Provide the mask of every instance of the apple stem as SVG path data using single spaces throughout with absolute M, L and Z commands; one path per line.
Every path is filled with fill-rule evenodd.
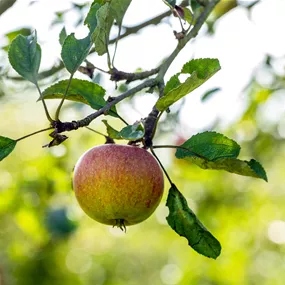
M 153 155 L 156 159 L 161 167 L 166 176 L 168 180 L 171 185 L 175 185 L 174 184 L 171 179 L 163 165 L 156 154 L 155 153 L 152 146 L 151 148 L 150 146 L 150 149 Z

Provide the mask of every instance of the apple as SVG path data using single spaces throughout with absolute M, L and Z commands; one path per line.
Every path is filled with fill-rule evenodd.
M 127 226 L 139 223 L 147 219 L 156 209 L 163 195 L 164 185 L 163 173 L 156 159 L 146 150 L 137 146 L 110 144 L 106 144 L 91 148 L 81 156 L 75 166 L 73 177 L 73 187 L 77 199 L 81 207 L 86 214 L 98 222 L 109 225 L 117 226 L 123 229 Z

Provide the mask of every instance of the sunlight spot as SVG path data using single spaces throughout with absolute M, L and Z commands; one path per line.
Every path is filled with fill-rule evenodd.
M 282 244 L 285 243 L 285 222 L 280 220 L 276 220 L 272 222 L 271 222 L 268 228 L 268 238 L 273 242 L 278 244 Z
M 51 152 L 54 157 L 63 157 L 66 153 L 66 147 L 64 145 L 60 145 L 55 147 L 54 147 L 50 149 Z
M 0 175 L 0 182 L 1 180 L 0 190 L 5 190 L 10 187 L 10 183 L 11 184 L 13 179 L 12 178 L 11 174 L 7 171 L 2 171 Z
M 166 264 L 162 269 L 160 273 L 161 279 L 162 280 L 164 284 L 170 285 L 174 284 L 178 284 L 182 278 L 182 273 L 179 267 L 175 264 Z

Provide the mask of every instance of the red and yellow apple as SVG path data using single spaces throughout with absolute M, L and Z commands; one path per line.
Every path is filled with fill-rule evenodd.
M 93 147 L 82 155 L 75 167 L 73 177 L 73 187 L 77 199 L 81 207 L 86 214 L 95 220 L 101 223 L 120 227 L 121 228 L 139 223 L 147 219 L 154 211 L 157 207 L 163 195 L 164 183 L 162 170 L 154 157 L 146 150 L 140 147 L 127 145 L 106 144 L 99 146 Z

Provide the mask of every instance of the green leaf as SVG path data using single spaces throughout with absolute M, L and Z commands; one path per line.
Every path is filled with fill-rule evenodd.
M 38 71 L 40 66 L 41 56 L 41 49 L 37 42 L 37 34 L 35 30 L 35 33 L 28 36 L 18 35 L 12 42 L 10 46 L 8 54 L 10 63 L 14 69 L 16 71 L 24 78 L 29 81 L 35 84 L 37 83 Z
M 164 94 L 168 94 L 171 90 L 177 88 L 181 83 L 179 79 L 179 77 L 180 73 L 176 73 L 178 74 L 173 75 L 166 84 L 165 88 L 164 89 Z
M 97 19 L 96 15 L 98 11 L 102 5 L 98 3 L 96 2 L 98 1 L 94 1 L 92 4 L 90 9 L 84 22 L 84 24 L 88 26 L 90 33 L 93 33 L 95 29 L 97 26 Z
M 97 25 L 92 36 L 93 41 L 95 45 L 95 51 L 99 54 L 97 55 L 102 55 L 106 53 L 109 40 L 109 36 L 112 25 L 115 19 L 119 27 L 122 23 L 122 21 L 126 11 L 132 0 L 113 0 L 110 2 L 105 3 L 98 11 L 97 14 Z
M 123 139 L 133 141 L 139 140 L 139 139 L 143 138 L 144 134 L 144 129 L 140 122 L 139 122 L 132 125 L 127 126 L 120 131 L 120 133 L 119 133 L 122 138 Z
M 110 15 L 112 18 L 113 16 L 119 26 L 122 24 L 123 18 L 131 2 L 131 0 L 112 0 L 111 3 L 110 10 L 111 8 Z
M 185 7 L 182 7 L 182 8 L 184 12 L 184 20 L 188 22 L 189 24 L 193 24 L 193 15 L 191 11 L 189 11 L 191 10 Z
M 161 0 L 171 9 L 173 9 L 174 8 L 176 4 L 176 0 Z
M 185 237 L 188 241 L 189 245 L 196 251 L 201 254 L 208 257 L 216 259 L 220 254 L 221 250 L 221 246 L 219 242 L 205 227 L 198 219 L 191 209 L 188 207 L 186 199 L 184 197 L 174 184 L 171 185 L 168 196 L 166 205 L 169 209 L 169 214 L 167 218 L 166 217 L 168 223 L 173 230 L 181 236 Z
M 120 132 L 115 129 L 108 124 L 107 120 L 102 120 L 102 121 L 105 125 L 107 129 L 108 136 L 113 139 L 122 139 L 120 135 Z
M 105 125 L 107 129 L 108 136 L 112 138 L 113 139 L 135 141 L 140 139 L 143 138 L 144 134 L 144 129 L 141 123 L 139 122 L 136 123 L 132 125 L 129 125 L 125 127 L 120 131 L 118 131 L 109 125 L 107 121 L 106 120 L 102 120 L 102 121 Z
M 102 55 L 106 53 L 107 51 L 108 42 L 110 30 L 113 22 L 113 19 L 111 22 L 109 19 L 110 3 L 106 3 L 98 10 L 97 15 L 97 26 L 93 33 L 91 38 L 95 45 L 95 51 L 99 54 L 97 55 Z
M 191 74 L 196 73 L 198 78 L 207 80 L 208 79 L 212 76 L 218 71 L 221 69 L 218 59 L 214 59 L 206 58 L 204 59 L 194 59 L 185 64 L 184 65 L 182 69 L 181 73 L 186 74 Z
M 65 27 L 63 27 L 59 35 L 59 42 L 61 46 L 62 46 L 67 36 L 66 30 Z
M 250 170 L 247 171 L 250 172 L 252 171 L 252 174 L 249 176 L 257 175 L 254 177 L 260 178 L 268 182 L 267 174 L 266 173 L 263 167 L 260 163 L 253 159 L 249 160 L 251 161 L 245 161 L 245 163 L 249 166 Z
M 7 52 L 8 52 L 11 43 L 18 35 L 29 36 L 32 32 L 30 28 L 21 28 L 16 30 L 15 30 L 5 34 L 6 39 L 7 37 L 8 43 L 7 45 L 1 48 Z
M 197 136 L 199 138 L 201 134 L 198 134 L 187 141 L 180 146 L 187 148 L 185 149 L 177 149 L 175 156 L 180 159 L 184 159 L 199 166 L 199 167 L 203 169 L 224 170 L 233 173 L 245 176 L 249 176 L 262 179 L 268 182 L 266 173 L 264 169 L 260 163 L 253 159 L 249 161 L 245 161 L 237 159 L 238 154 L 239 150 L 239 146 L 233 141 L 225 137 L 225 145 L 219 143 L 223 141 L 223 137 L 218 137 L 218 141 L 213 141 L 209 140 L 209 150 L 207 150 L 206 144 L 201 143 L 199 146 L 199 140 L 197 140 Z
M 182 158 L 190 156 L 196 156 L 201 157 L 210 161 L 213 161 L 222 158 L 236 158 L 239 154 L 240 150 L 240 146 L 234 141 L 221 134 L 214 132 L 204 132 L 193 136 L 180 146 L 186 149 L 177 149 L 176 153 L 176 157 L 181 159 Z
M 93 43 L 91 39 L 92 34 L 97 26 L 97 20 L 96 15 L 101 6 L 101 5 L 97 3 L 99 1 L 94 1 L 84 22 L 88 26 L 89 30 L 89 34 L 85 38 L 81 39 L 76 39 L 73 33 L 66 37 L 62 46 L 61 56 L 66 68 L 71 74 L 75 73 L 81 64 L 89 54 L 89 51 Z
M 106 101 L 104 100 L 105 90 L 99 85 L 90 81 L 77 79 L 72 79 L 66 98 L 68 100 L 79 102 L 89 105 L 94 109 L 98 110 L 99 109 L 106 105 Z M 63 80 L 58 82 L 44 90 L 42 94 L 44 99 L 62 99 L 68 84 L 69 80 Z
M 195 164 L 204 169 L 223 170 L 233 173 L 245 176 L 248 176 L 258 178 L 265 180 L 266 182 L 268 181 L 266 173 L 264 169 L 260 163 L 252 159 L 249 161 L 244 161 L 237 159 L 232 158 L 228 158 L 220 159 L 214 162 L 209 161 L 199 158 L 200 159 L 194 158 L 195 162 L 193 161 Z
M 216 93 L 222 89 L 218 87 L 216 88 L 211 89 L 204 93 L 205 94 L 201 97 L 201 101 L 204 102 L 208 100 L 210 98 Z
M 196 10 L 201 8 L 201 7 L 200 3 L 196 0 L 190 0 L 190 5 L 193 11 L 195 12 Z
M 164 92 L 164 96 L 159 99 L 156 104 L 157 110 L 163 111 L 165 110 L 174 103 L 180 99 L 194 90 L 205 82 L 216 73 L 220 69 L 220 65 L 218 59 L 196 59 L 190 61 L 184 65 L 181 72 L 173 76 L 167 83 Z M 190 74 L 190 78 L 189 76 L 184 83 L 179 80 L 179 75 L 182 74 Z
M 16 145 L 17 141 L 6 137 L 0 136 L 0 161 L 1 161 L 11 153 L 14 149 Z
M 32 32 L 30 28 L 21 28 L 16 30 L 15 30 L 5 34 L 5 36 L 9 41 L 10 44 L 18 35 L 29 36 Z
M 72 74 L 74 74 L 85 59 L 87 56 L 92 45 L 92 43 L 89 35 L 83 39 L 79 39 L 79 40 L 75 38 L 74 33 L 73 33 L 66 37 L 66 38 L 63 44 L 61 54 L 62 59 L 67 70 Z

